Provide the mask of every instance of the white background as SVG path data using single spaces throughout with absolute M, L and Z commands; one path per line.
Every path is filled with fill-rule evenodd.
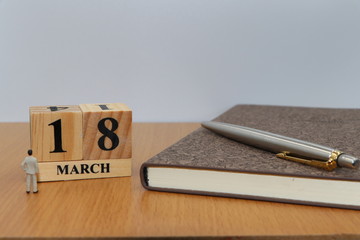
M 28 107 L 40 105 L 62 105 L 86 103 L 124 102 L 132 108 L 135 121 L 196 121 L 209 120 L 236 104 L 264 104 L 279 105 L 356 108 L 360 107 L 360 1 L 352 0 L 185 0 L 102 1 L 86 0 L 22 0 L 0 0 L 0 121 L 28 121 Z

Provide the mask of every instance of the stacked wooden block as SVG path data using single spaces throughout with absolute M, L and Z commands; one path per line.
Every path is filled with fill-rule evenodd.
M 117 103 L 111 103 L 109 104 L 85 104 L 66 106 L 50 106 L 30 107 L 31 147 L 34 156 L 38 159 L 39 165 L 39 182 L 96 178 L 131 176 L 132 138 L 132 112 L 125 104 Z

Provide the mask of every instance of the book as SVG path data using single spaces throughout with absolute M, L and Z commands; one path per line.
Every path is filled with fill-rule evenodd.
M 275 154 L 225 138 L 204 128 L 199 128 L 174 144 L 142 164 L 140 171 L 142 185 L 149 190 L 228 197 L 330 207 L 354 209 L 360 210 L 360 170 L 344 168 L 337 168 L 332 171 L 327 171 L 310 166 L 277 158 Z M 360 109 L 343 109 L 250 105 L 237 105 L 216 118 L 214 120 L 258 129 L 335 148 L 354 156 L 360 156 Z

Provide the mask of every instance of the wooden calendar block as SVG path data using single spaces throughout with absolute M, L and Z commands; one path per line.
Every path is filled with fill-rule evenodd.
M 131 159 L 129 158 L 127 159 L 116 159 L 94 160 L 69 161 L 53 162 L 43 162 L 39 163 L 39 176 L 38 181 L 41 182 L 55 181 L 72 180 L 86 179 L 103 178 L 116 177 L 131 176 Z
M 33 155 L 37 158 L 39 162 L 57 161 L 80 160 L 82 159 L 82 113 L 79 106 L 41 106 L 37 107 L 30 107 L 31 148 L 33 151 Z
M 87 160 L 90 159 L 122 159 L 131 158 L 132 154 L 132 111 L 125 104 L 117 103 L 111 103 L 109 104 L 80 104 L 80 107 L 83 113 L 83 159 Z

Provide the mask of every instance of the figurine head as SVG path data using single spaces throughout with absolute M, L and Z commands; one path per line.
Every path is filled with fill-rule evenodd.
M 28 151 L 28 155 L 31 156 L 32 154 L 32 150 L 30 148 Z

